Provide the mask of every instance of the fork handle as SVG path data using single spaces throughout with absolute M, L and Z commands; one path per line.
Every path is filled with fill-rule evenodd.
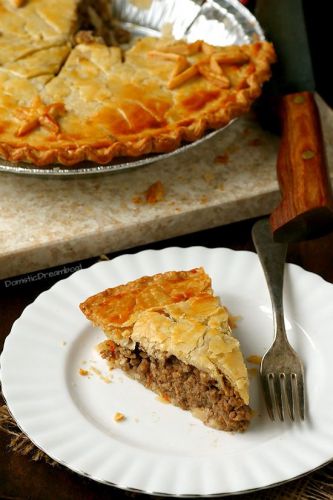
M 285 331 L 283 304 L 283 289 L 284 267 L 287 250 L 287 243 L 278 243 L 274 241 L 270 226 L 268 219 L 262 219 L 255 223 L 252 230 L 252 238 L 265 275 L 267 284 L 269 291 L 272 304 L 274 325 L 275 339 L 278 340 L 282 337 L 287 339 Z

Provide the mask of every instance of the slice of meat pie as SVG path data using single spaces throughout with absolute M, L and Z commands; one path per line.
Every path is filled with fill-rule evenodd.
M 168 272 L 138 279 L 127 284 L 108 289 L 89 298 L 80 305 L 81 310 L 94 325 L 102 328 L 109 338 L 98 346 L 101 355 L 108 361 L 110 368 L 120 368 L 130 376 L 172 403 L 191 412 L 209 426 L 228 431 L 244 431 L 248 426 L 251 416 L 248 391 L 248 376 L 238 342 L 232 335 L 228 320 L 228 311 L 220 303 L 219 298 L 213 295 L 210 279 L 202 268 L 186 271 Z

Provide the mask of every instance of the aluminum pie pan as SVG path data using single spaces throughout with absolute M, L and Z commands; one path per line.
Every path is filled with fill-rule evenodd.
M 176 39 L 183 38 L 190 42 L 200 39 L 217 46 L 230 45 L 238 45 L 251 43 L 255 38 L 261 40 L 265 39 L 262 29 L 254 16 L 237 0 L 113 0 L 112 5 L 114 24 L 128 30 L 134 38 L 146 36 L 154 36 L 158 37 L 167 29 Z M 142 166 L 161 160 L 167 159 L 180 153 L 184 153 L 221 132 L 233 122 L 236 118 L 224 127 L 207 132 L 203 137 L 196 141 L 189 143 L 185 143 L 172 152 L 157 154 L 151 154 L 138 157 L 119 157 L 105 165 L 93 163 L 88 161 L 82 162 L 69 168 L 58 164 L 53 164 L 45 168 L 22 162 L 13 163 L 0 158 L 0 171 L 18 174 L 56 177 L 63 176 L 78 176 L 120 171 Z

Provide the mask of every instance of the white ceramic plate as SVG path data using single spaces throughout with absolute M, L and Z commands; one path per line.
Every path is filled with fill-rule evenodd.
M 333 314 L 333 286 L 318 277 L 294 265 L 286 265 L 285 302 L 288 334 L 294 347 L 302 357 L 306 368 L 307 418 L 303 424 L 271 423 L 266 416 L 257 376 L 251 379 L 251 405 L 255 411 L 254 419 L 247 433 L 236 435 L 214 430 L 206 427 L 187 412 L 160 402 L 154 394 L 116 370 L 111 374 L 112 382 L 107 384 L 97 371 L 110 378 L 103 360 L 98 357 L 94 348 L 104 335 L 89 324 L 78 308 L 79 303 L 90 295 L 106 288 L 149 274 L 171 270 L 183 270 L 202 265 L 212 277 L 214 289 L 233 314 L 242 316 L 234 333 L 239 338 L 245 358 L 252 354 L 262 355 L 272 341 L 272 319 L 269 297 L 257 256 L 249 252 L 193 247 L 188 249 L 172 248 L 121 256 L 111 261 L 98 263 L 59 282 L 27 308 L 14 325 L 1 356 L 1 374 L 4 394 L 11 412 L 24 432 L 52 458 L 73 470 L 101 482 L 127 489 L 141 490 L 148 493 L 172 495 L 202 495 L 227 494 L 262 488 L 291 479 L 315 469 L 332 458 L 333 428 L 332 334 Z M 117 423 L 112 418 L 117 411 L 127 416 L 125 421 Z M 88 378 L 79 374 L 80 367 L 93 374 Z

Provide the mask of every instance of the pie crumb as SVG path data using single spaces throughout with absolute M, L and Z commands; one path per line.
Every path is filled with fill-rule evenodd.
M 145 194 L 146 201 L 149 203 L 155 203 L 163 200 L 165 195 L 165 190 L 163 185 L 161 181 L 157 181 L 151 185 L 147 190 Z
M 230 311 L 226 306 L 224 306 L 228 313 L 228 323 L 229 327 L 233 330 L 237 328 L 238 327 L 238 323 L 242 318 L 242 316 L 238 315 L 233 315 Z
M 115 422 L 120 422 L 125 420 L 126 419 L 125 415 L 119 412 L 116 412 L 113 417 Z
M 219 155 L 215 157 L 214 162 L 214 163 L 223 164 L 227 164 L 229 161 L 229 155 L 226 153 Z
M 163 395 L 159 395 L 155 398 L 160 402 L 165 404 L 169 404 L 170 402 L 169 398 L 167 396 Z
M 231 329 L 236 329 L 238 325 L 239 320 L 243 319 L 242 318 L 241 316 L 237 315 L 233 315 L 229 313 L 228 322 L 229 325 Z
M 246 359 L 249 363 L 253 364 L 260 365 L 262 360 L 262 357 L 258 355 L 251 355 L 246 358 Z
M 106 377 L 100 370 L 93 366 L 90 366 L 90 370 L 95 374 L 103 381 L 108 384 L 111 383 L 112 379 L 110 377 Z
M 253 139 L 248 141 L 248 146 L 255 147 L 261 146 L 263 143 L 263 141 L 259 138 L 255 138 Z
M 110 260 L 109 257 L 106 256 L 108 255 L 102 254 L 99 256 L 99 261 L 108 261 Z
M 132 197 L 132 202 L 135 204 L 142 204 L 143 201 L 141 196 L 137 195 L 136 195 Z
M 204 180 L 208 183 L 212 182 L 213 180 L 214 182 L 215 177 L 213 173 L 207 172 L 202 175 L 202 176 Z
M 79 373 L 81 376 L 87 376 L 89 375 L 89 371 L 84 369 L 80 368 Z

